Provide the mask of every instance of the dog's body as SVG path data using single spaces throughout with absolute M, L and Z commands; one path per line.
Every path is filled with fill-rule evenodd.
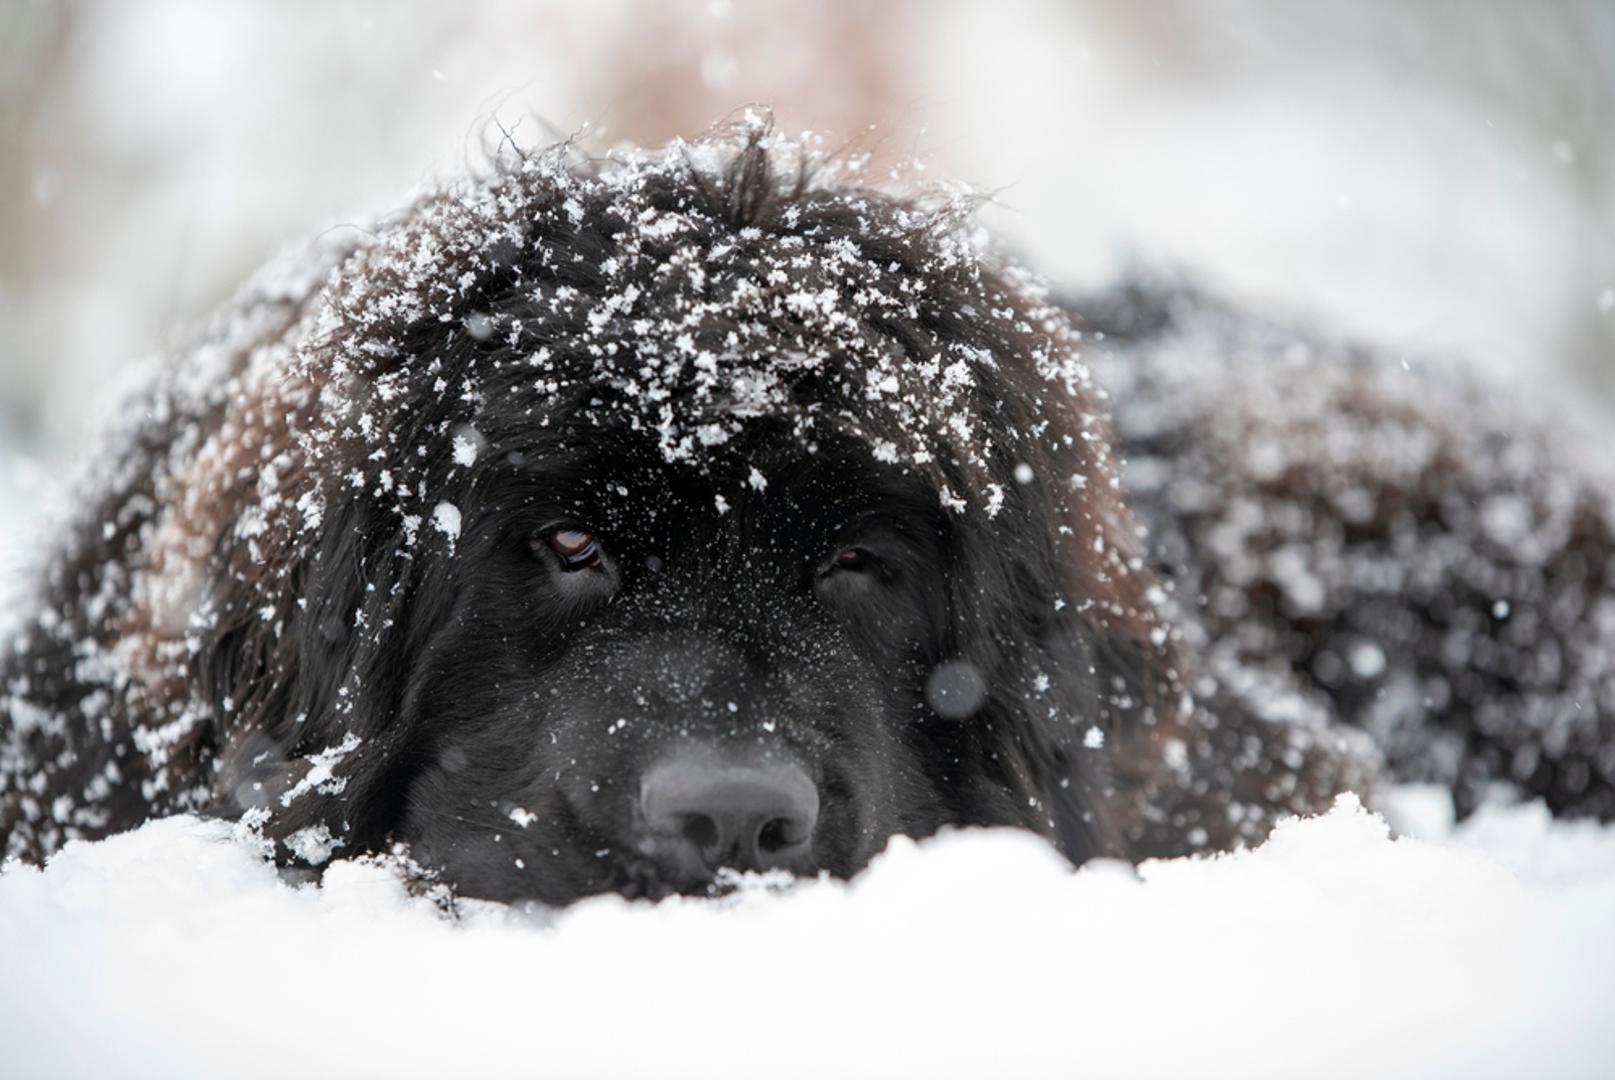
M 117 473 L 53 563 L 41 611 L 5 659 L 0 701 L 0 840 L 6 853 L 39 859 L 73 836 L 98 836 L 177 809 L 230 815 L 289 867 L 396 846 L 465 895 L 558 902 L 605 890 L 648 895 L 706 889 L 722 867 L 853 874 L 894 834 L 924 836 L 947 824 L 1024 826 L 1044 834 L 1074 861 L 1224 848 L 1260 838 L 1279 814 L 1320 809 L 1340 789 L 1372 789 L 1380 768 L 1372 747 L 1320 711 L 1274 716 L 1217 649 L 1238 622 L 1178 612 L 1151 568 L 1119 485 L 1107 420 L 1064 315 L 970 238 L 958 204 L 902 201 L 834 185 L 756 128 L 692 147 L 600 166 L 558 151 L 422 202 L 374 233 L 333 238 L 293 276 L 261 279 L 156 390 L 143 420 L 113 439 Z M 1611 762 L 1594 756 L 1569 808 L 1610 814 Z M 1188 511 L 1175 539 L 1205 589 L 1217 556 Z M 1609 735 L 1601 699 L 1574 729 L 1579 748 Z M 1270 605 L 1264 625 L 1296 630 L 1296 617 Z M 1154 498 L 1151 517 L 1182 508 Z
M 1368 732 L 1392 779 L 1446 785 L 1464 816 L 1492 794 L 1543 798 L 1555 813 L 1615 818 L 1615 469 L 1596 423 L 1441 363 L 1419 363 L 1321 337 L 1303 327 L 1252 317 L 1183 287 L 1158 283 L 1073 302 L 1090 340 L 1086 353 L 1110 395 L 1130 505 L 1150 531 L 1153 569 L 1174 586 L 1174 621 L 1199 667 L 1227 690 L 1246 685 L 1260 699 Z

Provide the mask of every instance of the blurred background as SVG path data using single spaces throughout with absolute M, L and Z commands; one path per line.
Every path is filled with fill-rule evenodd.
M 988 221 L 1053 282 L 1076 289 L 1104 283 L 1132 264 L 1189 269 L 1248 302 L 1286 308 L 1378 342 L 1449 354 L 1615 403 L 1615 2 L 1599 0 L 1383 0 L 1298 4 L 1266 0 L 1045 0 L 840 2 L 693 0 L 282 3 L 277 0 L 0 0 L 0 436 L 11 514 L 70 457 L 111 375 L 222 298 L 279 244 L 401 201 L 415 185 L 462 170 L 495 118 L 529 146 L 584 131 L 599 145 L 694 135 L 743 103 L 772 104 L 782 127 L 858 141 L 925 178 L 955 178 L 998 193 Z

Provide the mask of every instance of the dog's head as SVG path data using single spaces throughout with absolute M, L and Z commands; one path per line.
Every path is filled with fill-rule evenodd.
M 290 457 L 259 543 L 226 559 L 199 663 L 221 732 L 220 802 L 262 829 L 283 862 L 308 862 L 399 842 L 466 895 L 562 901 L 603 890 L 648 894 L 706 889 L 722 868 L 853 874 L 896 833 L 922 837 L 947 824 L 1017 824 L 1046 834 L 1076 861 L 1116 848 L 1102 741 L 1177 697 L 1167 644 L 1151 610 L 1097 407 L 1064 321 L 1021 276 L 984 252 L 957 200 L 899 199 L 857 189 L 756 127 L 654 155 L 584 164 L 562 149 L 423 202 L 365 242 L 326 287 L 324 322 L 280 382 Z

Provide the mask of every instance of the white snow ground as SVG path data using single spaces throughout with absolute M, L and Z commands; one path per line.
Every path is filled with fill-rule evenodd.
M 851 1076 L 1607 1077 L 1615 1060 L 1615 828 L 1551 822 L 1540 806 L 1491 809 L 1452 832 L 1430 793 L 1408 791 L 1400 803 L 1431 840 L 1398 839 L 1348 797 L 1328 816 L 1284 824 L 1260 850 L 1217 858 L 1069 869 L 1041 840 L 1015 831 L 957 832 L 920 845 L 900 839 L 857 881 L 747 890 L 729 900 L 634 903 L 604 897 L 552 914 L 479 906 L 454 925 L 376 866 L 335 863 L 323 888 L 288 886 L 218 824 L 174 817 L 99 843 L 72 843 L 42 871 L 13 864 L 0 875 L 0 1072 L 12 1077 L 552 1076 Z

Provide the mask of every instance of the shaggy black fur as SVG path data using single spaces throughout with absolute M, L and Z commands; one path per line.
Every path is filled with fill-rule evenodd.
M 1228 847 L 1261 837 L 1279 813 L 1320 809 L 1339 789 L 1372 789 L 1376 758 L 1326 723 L 1253 708 L 1254 693 L 1185 661 L 1117 485 L 1103 409 L 1076 362 L 1069 324 L 1015 272 L 967 242 L 958 205 L 898 199 L 831 183 L 754 128 L 627 167 L 580 161 L 564 149 L 422 202 L 371 234 L 340 239 L 297 276 L 266 279 L 249 290 L 191 358 L 164 375 L 135 426 L 113 438 L 122 467 L 51 568 L 42 605 L 0 670 L 0 849 L 37 860 L 73 836 L 96 837 L 178 809 L 228 815 L 287 867 L 317 867 L 335 855 L 397 850 L 465 895 L 560 902 L 605 890 L 643 896 L 709 888 L 711 876 L 651 855 L 641 786 L 656 764 L 690 751 L 805 772 L 819 796 L 812 843 L 781 866 L 850 876 L 895 834 L 925 836 L 948 824 L 1021 826 L 1044 834 L 1074 861 Z

